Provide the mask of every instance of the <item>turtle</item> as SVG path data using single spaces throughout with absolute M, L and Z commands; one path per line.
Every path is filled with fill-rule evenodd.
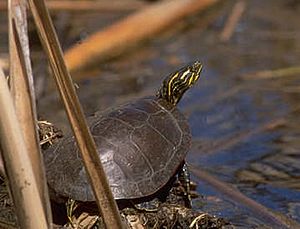
M 203 65 L 197 61 L 180 69 L 166 77 L 156 95 L 138 99 L 125 104 L 102 111 L 98 111 L 87 119 L 90 130 L 96 144 L 99 156 L 108 179 L 113 196 L 117 200 L 137 199 L 153 195 L 162 188 L 177 174 L 183 174 L 188 179 L 185 163 L 185 157 L 191 146 L 191 133 L 188 122 L 184 115 L 177 109 L 177 105 L 183 95 L 199 78 Z M 56 197 L 61 196 L 84 202 L 95 201 L 94 195 L 88 180 L 84 166 L 74 136 L 70 133 L 57 144 L 44 152 L 44 160 L 48 185 Z

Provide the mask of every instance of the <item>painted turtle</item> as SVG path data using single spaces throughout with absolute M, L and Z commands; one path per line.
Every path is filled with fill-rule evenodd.
M 99 151 L 99 155 L 108 179 L 113 194 L 116 199 L 134 199 L 148 196 L 155 193 L 165 185 L 182 168 L 186 154 L 190 148 L 191 140 L 191 134 L 187 120 L 176 107 L 183 94 L 198 80 L 202 67 L 198 61 L 177 71 L 166 78 L 156 96 L 143 98 L 105 111 L 97 113 L 88 119 L 89 126 Z M 63 138 L 56 146 L 45 151 L 44 156 L 47 177 L 49 186 L 57 195 L 71 198 L 80 201 L 95 201 L 92 189 L 89 183 L 81 157 L 73 135 L 69 135 Z

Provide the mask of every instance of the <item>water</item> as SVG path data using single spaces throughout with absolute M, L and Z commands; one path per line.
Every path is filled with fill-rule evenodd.
M 226 43 L 220 42 L 220 34 L 224 26 L 224 22 L 231 10 L 230 4 L 223 7 L 217 19 L 204 31 L 201 26 L 201 19 L 195 19 L 191 28 L 153 41 L 141 50 L 136 50 L 125 58 L 106 64 L 106 71 L 100 73 L 101 77 L 81 83 L 78 92 L 87 113 L 91 113 L 95 110 L 104 108 L 114 103 L 118 103 L 154 93 L 164 76 L 188 62 L 199 60 L 204 63 L 204 70 L 199 83 L 185 95 L 179 107 L 188 117 L 193 137 L 193 146 L 187 161 L 196 162 L 196 165 L 208 171 L 220 179 L 238 188 L 242 193 L 267 207 L 290 217 L 300 222 L 300 184 L 300 149 L 299 138 L 300 134 L 299 105 L 299 73 L 290 76 L 273 79 L 256 79 L 252 73 L 262 70 L 278 69 L 299 64 L 300 54 L 300 13 L 300 7 L 290 7 L 285 0 L 247 1 L 246 9 L 230 41 Z M 219 191 L 194 178 L 199 182 L 198 191 L 205 196 L 206 204 L 200 204 L 199 209 L 227 218 L 239 228 L 272 226 L 247 209 L 222 195 Z M 50 120 L 60 124 L 62 115 L 50 116 Z M 49 112 L 41 103 L 41 112 L 49 116 Z M 249 76 L 245 79 L 245 73 Z
M 197 91 L 191 91 L 192 103 L 196 104 L 200 94 L 200 89 L 204 91 L 199 101 L 200 105 L 196 105 L 194 110 L 189 108 L 189 117 L 195 142 L 190 157 L 191 162 L 196 160 L 198 165 L 223 180 L 232 184 L 249 197 L 269 208 L 288 216 L 299 221 L 299 187 L 300 158 L 299 149 L 299 95 L 296 89 L 299 89 L 299 73 L 286 77 L 275 79 L 256 80 L 255 78 L 245 80 L 241 79 L 244 74 L 266 69 L 275 69 L 299 64 L 299 34 L 294 33 L 299 30 L 299 24 L 295 22 L 300 19 L 297 9 L 288 8 L 283 1 L 262 1 L 250 1 L 247 6 L 246 11 L 240 22 L 239 27 L 229 43 L 223 44 L 218 41 L 220 27 L 212 27 L 198 39 L 200 44 L 199 53 L 203 54 L 206 68 L 211 69 L 204 73 L 202 84 L 197 87 Z M 247 211 L 243 213 L 229 206 L 218 213 L 225 215 L 238 225 L 242 222 L 242 227 L 248 227 L 256 224 Z M 202 149 L 202 145 L 212 145 L 223 141 L 223 146 L 207 154 Z M 283 121 L 282 125 L 264 130 L 256 131 L 272 120 L 279 120 Z M 206 188 L 199 186 L 199 193 L 211 194 Z M 197 38 L 192 34 L 192 43 L 196 43 Z M 287 14 L 291 15 L 286 20 L 282 20 Z M 232 141 L 232 145 L 226 146 L 228 141 Z M 194 54 L 196 46 L 192 46 Z M 276 13 L 277 17 L 271 16 Z
M 162 36 L 150 42 L 146 46 L 127 54 L 123 58 L 106 63 L 98 73 L 100 77 L 79 82 L 77 90 L 86 114 L 141 96 L 154 94 L 165 75 L 179 68 L 186 63 L 196 60 L 203 62 L 204 70 L 199 83 L 185 95 L 179 106 L 188 117 L 193 137 L 193 145 L 187 159 L 222 180 L 233 185 L 246 195 L 267 207 L 300 222 L 300 113 L 299 98 L 300 86 L 299 73 L 277 78 L 265 79 L 257 79 L 253 73 L 258 71 L 276 69 L 300 65 L 300 6 L 299 1 L 275 0 L 253 0 L 248 2 L 245 11 L 230 41 L 226 43 L 220 42 L 220 35 L 227 17 L 230 13 L 232 1 L 220 8 L 217 18 L 204 30 L 202 26 L 202 17 L 191 19 L 193 25 L 186 29 Z M 196 201 L 193 206 L 228 219 L 239 228 L 260 227 L 272 227 L 248 209 L 223 196 L 221 192 L 206 184 L 194 176 L 193 179 L 198 182 L 198 190 L 204 197 L 206 203 Z M 61 128 L 66 129 L 66 119 L 61 105 L 54 94 L 46 92 L 39 100 L 39 116 L 51 121 Z M 81 33 L 89 34 L 98 28 L 97 19 L 90 21 L 91 17 L 102 17 L 95 15 L 81 14 L 82 18 L 89 18 L 90 24 L 83 29 L 77 29 L 79 38 Z M 91 75 L 97 73 L 85 73 Z

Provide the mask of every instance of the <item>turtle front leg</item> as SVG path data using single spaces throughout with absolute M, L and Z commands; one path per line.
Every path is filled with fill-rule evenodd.
M 178 179 L 183 186 L 184 190 L 184 194 L 186 207 L 191 208 L 192 208 L 191 190 L 190 183 L 190 174 L 186 163 L 184 162 L 182 169 L 179 171 L 178 175 Z

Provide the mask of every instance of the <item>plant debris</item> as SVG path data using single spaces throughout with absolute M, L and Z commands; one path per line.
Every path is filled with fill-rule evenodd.
M 45 120 L 41 120 L 43 121 L 38 121 L 38 129 L 40 141 L 40 144 L 43 150 L 47 149 L 48 148 L 58 139 L 63 137 L 63 135 L 62 131 L 57 128 L 51 123 Z
M 180 183 L 175 182 L 174 185 L 168 193 L 166 197 L 163 197 L 166 190 L 161 191 L 149 199 L 141 199 L 145 202 L 125 200 L 122 203 L 118 202 L 122 219 L 127 228 L 137 229 L 160 228 L 198 228 L 209 228 L 213 229 L 224 228 L 234 228 L 225 219 L 210 215 L 207 213 L 196 211 L 185 206 L 186 204 L 185 197 L 182 192 L 182 187 Z M 69 222 L 65 224 L 64 228 L 105 228 L 102 218 L 98 214 L 96 210 L 97 208 L 94 203 L 79 202 L 69 199 L 66 204 Z M 194 198 L 202 198 L 194 192 L 192 196 Z

